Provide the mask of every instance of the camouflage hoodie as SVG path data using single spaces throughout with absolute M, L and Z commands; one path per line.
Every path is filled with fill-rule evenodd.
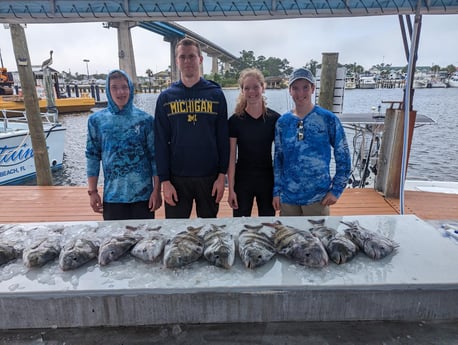
M 86 148 L 87 170 L 87 177 L 99 176 L 100 170 L 100 162 L 102 162 L 104 185 L 103 200 L 107 202 L 122 203 L 130 203 L 149 200 L 153 189 L 152 177 L 157 175 L 155 162 L 154 139 L 154 118 L 149 114 L 133 106 L 134 88 L 132 81 L 124 71 L 114 70 L 109 73 L 106 82 L 106 92 L 108 107 L 96 112 L 89 117 Z M 129 101 L 121 111 L 114 102 L 109 91 L 109 76 L 116 71 L 120 72 L 127 77 L 130 91 Z

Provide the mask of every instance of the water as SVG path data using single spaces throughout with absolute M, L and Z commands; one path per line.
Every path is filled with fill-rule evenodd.
M 458 181 L 458 146 L 455 142 L 458 130 L 458 88 L 439 88 L 435 89 L 416 89 L 412 107 L 420 114 L 427 115 L 438 123 L 417 128 L 414 133 L 407 175 L 408 179 L 419 179 L 439 181 Z M 54 185 L 82 186 L 87 184 L 85 168 L 85 162 L 86 126 L 89 113 L 61 114 L 59 119 L 67 129 L 63 169 L 54 173 Z M 345 90 L 344 101 L 344 113 L 370 113 L 372 108 L 382 105 L 382 114 L 387 106 L 380 101 L 402 101 L 403 93 L 402 89 L 370 89 L 364 90 L 356 89 L 354 90 Z M 292 107 L 292 102 L 286 89 L 282 90 L 266 90 L 267 104 L 281 114 Z M 155 104 L 158 94 L 137 94 L 135 98 L 135 105 L 150 113 L 154 113 Z M 234 108 L 239 90 L 225 90 L 229 112 Z M 30 181 L 26 184 L 34 184 L 34 181 Z

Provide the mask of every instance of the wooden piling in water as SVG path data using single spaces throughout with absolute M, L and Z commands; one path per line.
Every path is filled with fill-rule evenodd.
M 322 66 L 320 84 L 319 105 L 324 108 L 333 111 L 334 90 L 335 86 L 337 69 L 338 59 L 338 53 L 322 53 Z
M 24 30 L 20 24 L 10 24 L 10 29 L 15 57 L 22 88 L 24 99 L 25 110 L 27 115 L 27 119 L 34 155 L 34 160 L 36 169 L 37 181 L 37 185 L 42 186 L 48 186 L 53 184 L 48 153 L 45 139 L 37 94 L 35 86 L 35 81 L 32 70 L 32 66 Z

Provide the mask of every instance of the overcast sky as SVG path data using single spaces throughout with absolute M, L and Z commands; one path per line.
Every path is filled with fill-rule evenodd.
M 301 19 L 237 22 L 232 21 L 220 22 L 178 22 L 182 25 L 211 41 L 239 58 L 241 50 L 253 51 L 255 56 L 276 57 L 289 60 L 291 66 L 295 68 L 303 66 L 312 59 L 321 62 L 323 52 L 339 52 L 339 62 L 343 64 L 355 62 L 362 65 L 367 69 L 374 65 L 382 63 L 398 66 L 405 66 L 407 62 L 404 51 L 398 16 L 379 16 L 377 17 L 321 19 Z M 49 49 L 54 51 L 52 67 L 59 71 L 69 71 L 73 73 L 86 74 L 86 64 L 82 61 L 88 58 L 89 73 L 105 73 L 119 66 L 117 56 L 117 36 L 116 29 L 104 29 L 101 23 L 83 23 L 79 24 L 29 24 L 25 30 L 29 51 L 33 65 L 41 65 L 42 61 L 49 57 Z M 422 27 L 417 66 L 437 64 L 444 67 L 450 64 L 458 65 L 458 15 L 425 16 L 422 22 Z M 132 28 L 132 36 L 136 63 L 137 75 L 146 75 L 145 70 L 150 69 L 156 72 L 166 69 L 170 64 L 169 43 L 163 41 L 163 37 L 141 28 Z M 0 47 L 4 66 L 11 71 L 17 70 L 14 58 L 10 31 L 0 26 Z M 210 73 L 211 59 L 205 55 L 204 73 Z

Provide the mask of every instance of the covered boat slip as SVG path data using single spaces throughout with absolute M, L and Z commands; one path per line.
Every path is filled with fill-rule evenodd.
M 343 217 L 331 216 L 326 218 L 326 225 L 342 231 L 345 227 L 340 221 L 358 220 L 362 226 L 391 238 L 399 244 L 397 251 L 378 261 L 370 259 L 361 252 L 350 262 L 340 265 L 330 262 L 325 268 L 306 268 L 277 255 L 264 266 L 251 270 L 244 267 L 237 254 L 234 266 L 229 271 L 212 266 L 203 259 L 183 268 L 173 270 L 164 268 L 161 263 L 147 264 L 128 255 L 119 260 L 102 267 L 94 260 L 73 271 L 61 272 L 56 260 L 41 268 L 27 269 L 21 259 L 0 267 L 0 314 L 9 316 L 0 318 L 0 329 L 96 327 L 180 324 L 249 323 L 316 321 L 352 321 L 373 320 L 418 321 L 458 320 L 458 271 L 454 265 L 458 260 L 458 244 L 427 223 L 414 216 L 353 216 Z M 303 228 L 310 228 L 305 217 L 265 218 L 233 218 L 178 220 L 154 220 L 149 222 L 169 237 L 191 225 L 215 224 L 226 225 L 227 230 L 236 236 L 245 224 L 256 225 L 263 221 L 281 220 L 283 224 Z M 120 225 L 142 223 L 147 221 L 123 221 L 118 223 L 104 222 L 99 224 Z

